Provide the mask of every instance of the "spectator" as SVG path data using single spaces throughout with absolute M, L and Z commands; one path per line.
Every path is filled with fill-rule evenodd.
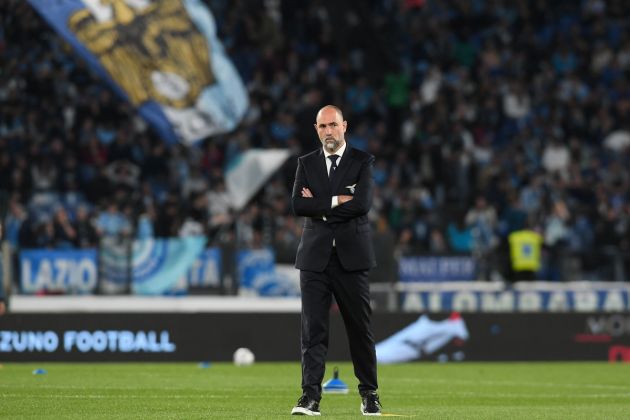
M 537 279 L 537 274 L 541 268 L 542 262 L 542 258 L 541 254 L 543 239 L 542 235 L 526 226 L 524 229 L 512 232 L 508 237 L 510 252 L 510 257 L 512 274 L 511 281 L 524 280 L 533 280 Z
M 557 139 L 555 138 L 551 140 L 549 145 L 544 148 L 542 159 L 542 166 L 550 173 L 557 173 L 566 178 L 568 174 L 568 167 L 570 159 L 569 151 L 567 146 Z
M 472 230 L 463 223 L 463 221 L 459 221 L 458 223 L 450 222 L 447 228 L 449 245 L 451 250 L 458 253 L 471 253 L 473 245 L 473 239 Z
M 95 248 L 98 244 L 98 239 L 97 232 L 95 228 L 88 209 L 85 205 L 81 205 L 77 208 L 75 221 L 76 231 L 76 245 L 80 248 Z
M 96 222 L 96 228 L 99 235 L 113 237 L 120 237 L 131 233 L 131 227 L 130 222 L 126 216 L 120 211 L 118 206 L 114 201 L 107 204 L 105 209 L 99 213 Z
M 27 214 L 25 208 L 20 202 L 20 196 L 16 193 L 9 198 L 7 214 L 5 218 L 4 225 L 5 229 L 3 238 L 15 249 L 19 246 L 19 241 L 20 231 L 25 220 L 27 220 Z M 1 222 L 0 226 L 2 226 Z
M 5 295 L 6 297 L 4 277 L 3 262 L 3 256 L 0 251 L 0 316 L 5 315 L 7 307 L 6 306 L 6 300 Z M 3 234 L 2 223 L 0 223 L 0 244 L 4 241 Z
M 78 243 L 78 237 L 76 228 L 73 223 L 69 219 L 66 210 L 60 205 L 55 211 L 53 220 L 54 232 L 54 238 L 55 248 L 64 249 L 74 248 Z

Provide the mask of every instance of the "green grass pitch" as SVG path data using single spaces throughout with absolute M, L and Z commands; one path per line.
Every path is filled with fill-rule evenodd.
M 249 367 L 236 367 L 227 363 L 212 364 L 207 369 L 192 363 L 5 363 L 0 369 L 0 418 L 31 419 L 268 419 L 289 418 L 290 411 L 299 396 L 300 367 L 298 363 L 259 363 Z M 584 363 L 466 363 L 425 363 L 379 366 L 380 392 L 384 415 L 403 418 L 438 419 L 630 419 L 630 364 Z M 326 379 L 330 377 L 333 366 L 339 366 L 341 379 L 350 385 L 350 393 L 346 395 L 324 395 L 321 405 L 322 416 L 337 419 L 361 418 L 359 411 L 360 402 L 356 388 L 357 383 L 349 363 L 329 363 Z M 36 375 L 32 373 L 37 368 L 46 369 L 46 375 Z

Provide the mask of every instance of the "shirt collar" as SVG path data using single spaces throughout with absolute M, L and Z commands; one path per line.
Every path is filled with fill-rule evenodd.
M 334 154 L 340 157 L 338 159 L 339 161 L 341 157 L 342 157 L 346 149 L 347 144 L 345 141 L 344 144 L 334 153 L 329 153 L 324 147 L 322 148 L 326 158 Z

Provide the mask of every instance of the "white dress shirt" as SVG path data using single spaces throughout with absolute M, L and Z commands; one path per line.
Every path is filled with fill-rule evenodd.
M 345 141 L 344 144 L 334 153 L 329 153 L 324 147 L 323 150 L 325 157 L 325 161 L 327 169 L 327 173 L 330 177 L 330 172 L 332 164 L 332 160 L 327 157 L 334 154 L 339 156 L 336 161 L 337 167 L 339 166 L 341 160 L 346 149 L 346 145 Z M 332 196 L 331 204 L 331 208 L 334 208 L 339 205 L 338 200 L 338 196 Z
M 327 169 L 327 173 L 330 178 L 330 172 L 332 165 L 332 161 L 327 157 L 334 154 L 339 156 L 336 161 L 337 167 L 339 166 L 341 160 L 346 149 L 346 142 L 334 153 L 329 153 L 324 146 L 323 150 L 325 157 L 325 161 Z M 338 196 L 332 196 L 331 204 L 331 208 L 334 208 L 339 205 L 338 200 Z M 333 238 L 333 247 L 336 246 L 336 242 Z M 323 220 L 326 220 L 326 216 L 322 216 Z

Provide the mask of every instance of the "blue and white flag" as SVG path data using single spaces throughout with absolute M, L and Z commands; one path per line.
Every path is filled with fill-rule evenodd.
M 186 274 L 186 279 L 185 283 L 190 287 L 212 287 L 217 288 L 223 285 L 221 278 L 222 274 L 222 253 L 221 248 L 213 247 L 204 250 L 197 258 Z
M 190 144 L 205 137 L 230 131 L 236 127 L 248 108 L 248 95 L 240 77 L 226 54 L 216 32 L 216 26 L 212 12 L 199 0 L 28 0 L 32 5 L 65 40 L 71 44 L 79 56 L 97 73 L 107 80 L 118 93 L 126 98 L 161 135 L 166 141 Z
M 181 279 L 185 279 L 186 273 L 190 270 L 197 259 L 205 250 L 206 238 L 202 236 L 190 236 L 181 238 L 137 240 L 133 242 L 131 257 L 126 246 L 101 246 L 101 267 L 103 291 L 107 293 L 115 293 L 126 289 L 131 275 L 131 290 L 133 294 L 148 295 L 155 295 L 179 293 L 185 293 L 187 284 L 178 285 Z
M 240 211 L 265 183 L 284 163 L 290 155 L 289 149 L 250 149 L 239 155 L 228 164 L 225 175 L 226 186 L 231 206 L 235 209 Z

